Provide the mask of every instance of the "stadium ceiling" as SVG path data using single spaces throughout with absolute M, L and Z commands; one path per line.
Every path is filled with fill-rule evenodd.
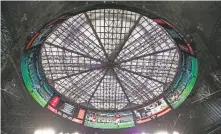
M 60 25 L 49 35 L 44 43 L 41 54 L 42 65 L 46 76 L 53 85 L 59 94 L 70 101 L 88 106 L 92 106 L 98 110 L 121 110 L 129 107 L 129 108 L 150 102 L 160 96 L 166 90 L 167 90 L 175 75 L 179 64 L 179 53 L 174 41 L 164 28 L 163 28 L 154 21 L 137 13 L 120 9 L 100 9 L 86 12 L 74 16 L 65 21 Z
M 220 2 L 172 2 L 122 2 L 122 4 L 131 5 L 148 10 L 150 10 L 170 20 L 181 29 L 179 30 L 192 36 L 192 39 L 196 42 L 196 47 L 199 59 L 199 78 L 196 86 L 187 101 L 178 109 L 172 112 L 163 118 L 154 121 L 150 123 L 141 125 L 138 129 L 147 132 L 151 131 L 151 129 L 161 129 L 176 130 L 185 134 L 194 134 L 199 133 L 204 134 L 219 134 L 220 130 L 220 90 L 221 77 L 220 68 L 216 61 L 219 59 L 220 41 L 221 34 L 219 29 L 221 28 L 220 17 Z M 20 78 L 19 69 L 20 63 L 21 51 L 24 47 L 26 38 L 30 39 L 28 36 L 40 26 L 47 22 L 58 15 L 90 5 L 96 4 L 96 2 L 85 2 L 56 2 L 52 3 L 48 2 L 2 2 L 2 27 L 1 31 L 2 35 L 1 56 L 1 72 L 2 81 L 1 79 L 1 95 L 2 111 L 1 126 L 2 128 L 1 133 L 6 133 L 11 134 L 15 133 L 20 134 L 28 134 L 33 133 L 34 130 L 41 126 L 44 127 L 50 124 L 59 131 L 68 132 L 74 132 L 77 130 L 84 133 L 90 132 L 95 133 L 95 132 L 108 134 L 109 133 L 124 133 L 134 132 L 134 129 L 124 130 L 106 131 L 87 128 L 87 129 L 69 122 L 50 113 L 39 107 L 33 99 L 29 97 Z M 45 65 L 45 69 L 49 68 L 47 62 Z M 204 14 L 204 19 L 198 17 Z M 90 66 L 95 64 L 86 64 Z

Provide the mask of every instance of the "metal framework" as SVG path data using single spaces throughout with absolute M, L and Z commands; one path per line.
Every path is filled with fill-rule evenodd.
M 119 110 L 124 109 L 129 106 L 131 107 L 147 103 L 152 100 L 157 98 L 168 88 L 168 84 L 172 82 L 177 70 L 179 62 L 179 54 L 174 41 L 166 31 L 154 21 L 137 13 L 125 10 L 117 9 L 99 9 L 81 13 L 70 18 L 57 27 L 47 38 L 42 48 L 41 55 L 42 65 L 46 76 L 54 84 L 54 88 L 63 96 L 74 103 L 92 105 L 95 109 L 102 110 Z
M 31 134 L 26 129 L 31 128 L 32 130 L 36 129 L 39 124 L 47 124 L 43 122 L 37 123 L 40 119 L 50 120 L 48 115 L 43 117 L 40 115 L 33 119 L 33 113 L 30 118 L 27 118 L 30 114 L 26 116 L 21 116 L 17 114 L 16 116 L 18 117 L 16 122 L 10 120 L 15 117 L 11 115 L 10 112 L 15 111 L 20 113 L 27 110 L 23 110 L 15 108 L 16 109 L 5 112 L 2 111 L 2 127 L 1 133 L 5 133 L 9 134 L 13 133 L 20 134 L 18 133 L 25 134 Z M 2 36 L 4 36 L 3 34 L 8 34 L 8 29 L 3 31 L 3 27 L 4 23 L 9 24 L 11 28 L 17 29 L 19 30 L 9 33 L 16 36 L 13 36 L 13 40 L 17 38 L 23 42 L 23 39 L 20 37 L 26 37 L 27 30 L 22 31 L 21 24 L 16 22 L 15 19 L 20 20 L 23 13 L 28 11 L 24 7 L 30 6 L 31 13 L 35 8 L 42 7 L 42 2 L 33 3 L 29 2 L 29 3 L 22 2 L 24 3 L 11 4 L 7 7 L 3 2 L 4 7 L 8 8 L 7 12 L 10 12 L 10 17 L 7 22 L 2 22 Z M 181 5 L 176 7 L 176 9 L 184 7 L 185 3 L 179 4 L 175 3 L 171 3 L 169 7 L 163 3 L 139 2 L 131 2 L 127 1 L 123 3 L 128 5 L 132 5 L 145 8 L 147 10 L 157 11 L 157 13 L 160 13 L 160 16 L 169 16 L 174 18 L 169 20 L 173 20 L 178 21 L 179 28 L 188 27 L 193 23 L 191 22 L 187 24 L 183 22 L 188 21 L 188 19 L 184 19 L 182 14 L 179 19 L 179 13 L 175 14 L 169 10 L 163 10 L 166 9 L 171 9 L 176 12 L 175 5 Z M 75 2 L 63 4 L 53 2 L 50 7 L 57 8 L 55 13 L 55 10 L 50 10 L 52 8 L 48 8 L 36 10 L 33 13 L 29 18 L 32 17 L 36 18 L 39 14 L 46 13 L 52 11 L 54 16 L 58 14 L 56 12 L 60 12 L 65 12 L 68 8 L 71 12 L 74 9 L 78 9 L 85 8 L 85 5 L 87 5 L 87 2 Z M 198 69 L 202 70 L 198 78 L 200 84 L 201 82 L 200 76 L 204 76 L 205 72 L 209 72 L 208 67 L 213 59 L 208 56 L 210 54 L 207 50 L 205 42 L 201 40 L 201 36 L 196 40 L 197 46 L 197 51 L 199 59 L 200 64 Z M 4 37 L 2 37 L 2 48 L 1 46 L 2 52 L 1 54 L 2 58 L 2 71 L 11 66 L 14 67 L 10 64 L 4 64 L 7 62 L 11 62 L 8 57 L 8 51 L 5 51 L 5 47 L 10 48 L 10 50 L 15 49 L 19 54 L 21 50 L 20 47 L 24 47 L 22 42 L 21 44 L 16 41 L 16 45 L 14 44 L 12 48 L 7 42 L 7 45 L 4 45 Z M 181 123 L 179 118 L 178 122 L 179 124 L 175 125 L 175 129 L 179 127 L 179 125 L 183 128 L 193 129 L 192 133 L 200 133 L 194 129 L 198 126 L 194 124 L 200 124 L 204 121 L 197 120 L 197 123 L 189 124 Z M 205 116 L 203 116 L 205 122 L 210 122 L 211 118 L 208 113 L 208 110 L 202 110 L 206 108 L 204 105 L 200 108 L 196 108 L 193 104 L 193 110 L 199 109 Z M 12 102 L 9 101 L 11 100 L 17 101 L 16 97 L 9 94 L 3 91 L 1 95 L 6 94 L 7 99 L 12 106 Z M 32 25 L 40 26 L 44 21 L 40 21 L 33 23 L 33 21 L 28 21 L 29 29 L 35 27 Z M 210 134 L 215 134 L 221 131 L 220 125 L 218 124 L 217 129 L 209 130 Z M 201 10 L 205 11 L 205 9 L 198 5 L 191 3 L 188 5 L 194 6 L 194 10 Z M 17 87 L 21 84 L 16 84 L 15 90 L 23 91 L 24 87 Z M 169 117 L 167 122 L 163 125 L 170 125 L 170 121 L 174 121 Z M 3 123 L 7 120 L 3 116 L 4 113 L 9 115 L 7 117 L 8 123 Z M 221 78 L 220 72 L 216 73 L 215 80 L 217 77 Z M 14 86 L 10 86 L 10 92 L 14 94 L 13 88 Z M 15 69 L 10 69 L 10 72 L 16 74 Z M 60 126 L 64 125 L 67 126 L 66 123 L 61 122 L 59 125 Z M 2 97 L 2 105 L 6 99 L 5 97 Z M 25 123 L 27 119 L 29 119 L 34 123 L 29 123 L 29 121 Z M 7 130 L 2 130 L 6 125 L 7 124 Z M 16 75 L 16 81 L 21 82 Z M 218 114 L 217 111 L 213 114 L 219 116 L 219 112 Z M 184 110 L 181 110 L 182 113 L 188 113 Z M 187 118 L 183 117 L 183 121 L 186 121 Z M 62 6 L 62 10 L 58 10 L 60 6 Z M 212 96 L 212 99 L 215 99 L 217 97 Z M 47 6 L 48 2 L 43 4 Z M 20 63 L 17 63 L 18 68 L 19 67 Z M 25 99 L 30 96 L 24 96 Z M 220 102 L 215 105 L 219 106 Z M 19 59 L 15 59 L 15 61 L 19 61 Z M 6 79 L 2 77 L 2 80 L 6 80 Z M 6 109 L 2 106 L 2 110 Z M 72 126 L 71 129 L 76 130 Z M 7 58 L 2 57 L 7 55 Z M 205 104 L 204 103 L 200 103 L 199 105 Z M 166 117 L 160 119 L 167 119 Z M 161 120 L 159 123 L 163 124 Z M 217 3 L 216 6 L 220 6 Z M 41 18 L 47 18 L 46 16 Z M 17 107 L 21 107 L 18 104 Z M 199 115 L 198 111 L 196 115 Z M 157 6 L 156 9 L 153 7 Z M 221 36 L 216 35 L 220 38 Z M 213 103 L 209 105 L 214 105 Z M 146 127 L 148 125 L 143 125 Z M 204 129 L 207 127 L 205 125 Z M 185 132 L 186 133 L 191 134 L 191 133 Z M 4 17 L 2 14 L 2 18 Z M 28 102 L 27 100 L 24 102 Z M 10 83 L 11 81 L 7 82 Z M 13 97 L 15 98 L 8 98 Z M 14 125 L 10 124 L 13 123 Z M 4 10 L 1 11 L 4 12 Z M 196 37 L 196 35 L 193 36 Z M 211 36 L 214 37 L 214 35 Z M 26 106 L 29 107 L 29 105 Z M 186 109 L 186 107 L 183 108 Z
M 1 56 L 1 69 L 2 71 L 5 67 L 7 63 L 7 59 L 8 59 L 10 54 L 12 50 L 10 49 L 13 49 L 12 44 L 13 40 L 12 42 L 12 38 L 6 23 L 2 13 L 1 14 L 1 28 L 2 26 L 1 31 L 1 53 L 2 51 Z
M 212 74 L 211 72 L 211 76 L 212 76 L 214 81 L 215 81 L 217 86 L 220 87 L 221 87 L 221 70 L 215 70 Z

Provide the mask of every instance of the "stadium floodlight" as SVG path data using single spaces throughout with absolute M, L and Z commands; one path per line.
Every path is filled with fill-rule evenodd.
M 42 134 L 42 131 L 41 130 L 37 130 L 33 133 L 36 134 Z
M 166 131 L 158 131 L 160 132 L 156 132 L 155 134 L 170 134 Z
M 175 131 L 173 131 L 173 134 L 181 134 L 179 132 Z
M 55 134 L 55 131 L 53 129 L 47 128 L 49 129 L 39 129 L 34 132 L 34 134 Z

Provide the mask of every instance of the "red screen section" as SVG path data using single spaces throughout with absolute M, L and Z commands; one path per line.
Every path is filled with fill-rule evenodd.
M 72 121 L 77 123 L 82 124 L 83 122 L 83 121 L 79 119 L 73 118 Z
M 152 118 L 148 118 L 143 120 L 139 120 L 138 119 L 137 124 L 139 124 L 150 121 L 151 119 Z
M 26 47 L 26 49 L 29 49 L 31 46 L 34 40 L 38 37 L 39 33 L 36 33 L 32 39 L 31 39 Z
M 57 96 L 54 96 L 50 102 L 51 106 L 56 107 L 60 100 L 61 99 Z
M 54 113 L 56 113 L 57 115 L 57 110 L 56 109 L 49 105 L 48 104 L 47 109 L 48 109 Z
M 182 51 L 189 52 L 189 51 L 187 47 L 187 46 L 179 44 L 179 47 Z
M 161 24 L 165 24 L 165 22 L 160 19 L 153 19 L 156 23 Z
M 162 19 L 153 19 L 153 21 L 154 21 L 158 24 L 166 24 L 170 26 L 171 27 L 175 27 L 166 21 Z
M 194 56 L 194 52 L 192 48 L 189 43 L 187 45 L 189 50 L 192 56 L 193 54 Z
M 162 112 L 158 114 L 157 113 L 157 117 L 159 117 L 169 112 L 170 110 L 171 112 L 171 108 L 169 108 L 167 109 Z
M 85 110 L 84 109 L 80 109 L 78 114 L 77 118 L 82 119 L 83 119 L 85 114 Z

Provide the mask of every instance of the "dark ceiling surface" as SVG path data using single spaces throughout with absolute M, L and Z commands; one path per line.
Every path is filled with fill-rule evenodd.
M 177 130 L 182 134 L 221 134 L 221 47 L 221 2 L 161 2 L 117 2 L 117 4 L 128 4 L 136 6 L 152 12 L 166 19 L 177 27 L 188 39 L 193 40 L 198 54 L 199 64 L 199 73 L 197 83 L 188 99 L 178 108 L 163 117 L 150 122 L 136 126 L 138 127 L 122 130 L 100 130 L 84 127 L 59 117 L 44 109 L 31 98 L 25 88 L 20 75 L 20 61 L 23 51 L 25 45 L 32 35 L 47 22 L 56 17 L 66 12 L 73 12 L 80 8 L 84 8 L 89 5 L 102 2 L 85 2 L 2 2 L 1 23 L 1 53 L 1 79 L 1 116 L 2 128 L 1 133 L 14 134 L 31 134 L 36 129 L 40 127 L 54 127 L 56 131 L 71 132 L 77 131 L 91 134 L 97 132 L 98 134 L 103 133 L 114 133 L 127 134 L 144 131 L 150 133 L 156 130 L 160 130 L 165 129 L 169 131 Z

